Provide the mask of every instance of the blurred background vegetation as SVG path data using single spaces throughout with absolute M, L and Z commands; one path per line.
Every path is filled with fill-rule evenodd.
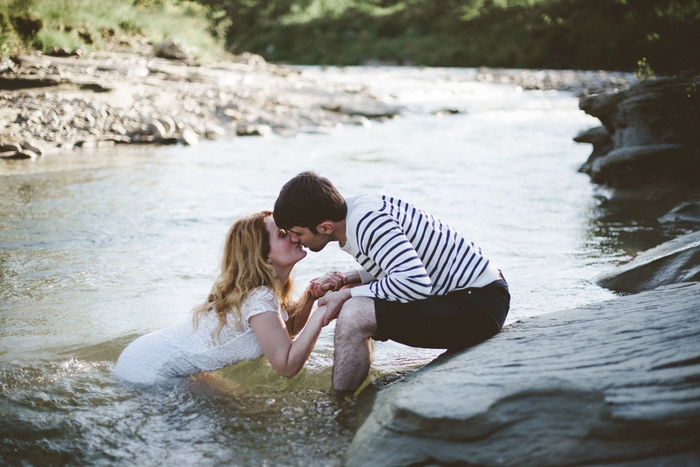
M 140 43 L 132 39 L 139 38 L 155 43 L 171 38 L 180 40 L 197 49 L 200 58 L 215 58 L 223 56 L 224 32 L 213 29 L 213 25 L 221 22 L 212 18 L 208 7 L 194 1 L 166 0 L 0 0 L 0 55 L 24 53 L 32 49 L 45 51 L 53 47 L 69 49 L 99 50 L 122 45 L 125 50 Z
M 355 65 L 373 63 L 442 66 L 621 70 L 661 74 L 675 74 L 687 69 L 700 69 L 700 0 L 200 0 L 194 1 L 164 0 L 0 0 L 0 52 L 9 53 L 22 47 L 45 49 L 53 45 L 73 47 L 84 46 L 86 37 L 92 41 L 91 47 L 99 48 L 101 39 L 112 31 L 141 34 L 153 41 L 168 38 L 177 38 L 210 54 L 223 48 L 234 53 L 252 52 L 262 55 L 266 60 L 302 64 Z

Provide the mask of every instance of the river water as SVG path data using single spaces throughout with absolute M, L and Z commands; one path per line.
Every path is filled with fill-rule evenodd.
M 469 82 L 473 70 L 401 68 L 303 69 L 308 76 L 366 85 L 404 109 L 400 118 L 366 127 L 345 126 L 329 134 L 311 133 L 296 137 L 228 138 L 191 147 L 121 147 L 46 157 L 36 162 L 0 160 L 0 465 L 293 465 L 316 466 L 337 465 L 377 390 L 434 359 L 440 352 L 413 349 L 390 343 L 377 343 L 371 385 L 357 398 L 338 398 L 329 391 L 332 357 L 332 325 L 326 328 L 304 371 L 289 381 L 274 374 L 264 359 L 233 366 L 217 372 L 223 382 L 213 386 L 187 379 L 153 388 L 134 388 L 115 382 L 112 375 L 116 359 L 126 345 L 140 335 L 188 318 L 190 309 L 205 297 L 216 274 L 224 235 L 234 219 L 257 210 L 270 209 L 282 184 L 301 170 L 314 170 L 331 179 L 345 196 L 375 191 L 398 196 L 440 217 L 482 247 L 510 282 L 513 301 L 508 322 L 613 297 L 590 281 L 592 277 L 663 239 L 653 228 L 625 220 L 624 214 L 608 206 L 577 168 L 587 158 L 591 146 L 572 143 L 572 136 L 599 123 L 579 110 L 577 99 L 565 92 L 522 91 L 512 86 Z M 312 253 L 296 267 L 296 280 L 301 285 L 325 271 L 354 266 L 351 258 L 332 246 L 320 253 Z M 448 107 L 461 111 L 441 118 L 431 112 Z

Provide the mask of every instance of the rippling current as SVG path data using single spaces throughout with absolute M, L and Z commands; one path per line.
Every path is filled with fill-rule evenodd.
M 122 147 L 46 157 L 36 162 L 0 160 L 0 465 L 242 465 L 337 465 L 377 391 L 434 359 L 440 353 L 378 342 L 370 386 L 356 398 L 339 398 L 329 391 L 332 359 L 332 325 L 326 328 L 303 373 L 289 380 L 276 376 L 264 359 L 219 370 L 216 384 L 186 379 L 146 389 L 117 383 L 112 375 L 117 356 L 137 336 L 188 318 L 190 309 L 205 297 L 216 275 L 224 235 L 235 218 L 262 209 L 270 209 L 283 182 L 303 170 L 314 170 L 331 179 L 345 196 L 374 191 L 398 196 L 440 217 L 478 244 L 504 272 L 514 298 L 508 322 L 613 297 L 590 281 L 596 274 L 663 240 L 661 235 L 644 224 L 626 222 L 625 214 L 607 206 L 578 168 L 590 153 L 590 146 L 573 143 L 572 136 L 599 123 L 579 110 L 577 99 L 564 92 L 523 92 L 512 86 L 474 83 L 467 80 L 474 70 L 400 68 L 301 69 L 307 76 L 367 85 L 390 102 L 405 107 L 400 118 L 366 128 L 345 126 L 328 134 L 312 133 L 293 138 L 229 138 L 192 147 Z M 354 266 L 352 259 L 332 245 L 321 253 L 311 253 L 295 269 L 300 288 L 321 272 Z M 431 112 L 448 107 L 461 111 L 440 118 Z

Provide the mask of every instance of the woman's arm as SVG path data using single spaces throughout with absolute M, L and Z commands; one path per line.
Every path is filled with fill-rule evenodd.
M 286 325 L 289 336 L 293 338 L 295 336 L 303 329 L 307 322 L 314 303 L 317 298 L 313 296 L 308 288 L 297 303 L 298 307 L 295 314 L 287 320 Z
M 286 326 L 279 313 L 271 312 L 266 312 L 250 317 L 249 323 L 255 333 L 264 353 L 274 370 L 285 377 L 292 377 L 299 372 L 308 358 L 317 340 L 323 325 L 323 319 L 326 311 L 325 307 L 319 307 L 308 319 L 306 325 L 299 334 L 296 339 L 292 341 L 287 330 Z
M 299 301 L 297 310 L 294 315 L 289 318 L 286 323 L 287 329 L 289 334 L 292 338 L 302 330 L 308 319 L 315 300 L 322 297 L 329 291 L 334 291 L 339 290 L 344 287 L 351 287 L 361 283 L 360 277 L 358 271 L 351 271 L 347 273 L 335 272 L 329 272 L 318 278 L 312 280 Z

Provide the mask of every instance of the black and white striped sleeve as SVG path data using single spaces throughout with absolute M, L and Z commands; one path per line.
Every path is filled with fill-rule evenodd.
M 406 302 L 426 298 L 431 294 L 433 284 L 424 265 L 415 249 L 396 220 L 386 212 L 380 211 L 373 211 L 366 214 L 358 223 L 355 232 L 361 255 L 366 257 L 366 261 L 373 262 L 385 275 L 379 280 L 364 286 L 357 287 L 352 291 L 352 296 L 361 296 L 376 297 L 392 301 Z

